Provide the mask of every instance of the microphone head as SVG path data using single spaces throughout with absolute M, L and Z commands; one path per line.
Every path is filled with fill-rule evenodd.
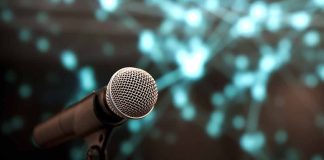
M 142 118 L 149 114 L 153 109 L 158 97 L 158 93 L 157 86 L 155 81 L 151 75 L 145 71 L 141 69 L 131 67 L 127 67 L 119 70 L 112 76 L 107 86 L 106 95 L 106 99 L 108 106 L 114 113 L 120 117 L 125 118 L 137 119 Z

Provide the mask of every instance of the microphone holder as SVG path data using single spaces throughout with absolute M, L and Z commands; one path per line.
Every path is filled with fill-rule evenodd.
M 108 148 L 109 140 L 111 136 L 113 128 L 104 128 L 102 129 L 97 131 L 92 134 L 89 135 L 84 138 L 88 146 L 87 155 L 87 160 L 108 160 Z

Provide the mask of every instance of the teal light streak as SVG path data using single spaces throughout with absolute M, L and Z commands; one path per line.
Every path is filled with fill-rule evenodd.
M 130 132 L 135 133 L 139 132 L 141 128 L 141 124 L 139 120 L 130 120 L 128 123 L 128 130 L 129 128 Z
M 96 87 L 96 83 L 94 70 L 90 67 L 85 67 L 81 69 L 79 73 L 79 77 L 80 83 L 81 88 L 86 91 L 91 91 L 95 89 Z
M 187 105 L 189 100 L 188 99 L 187 91 L 184 87 L 180 86 L 176 86 L 172 88 L 172 94 L 173 102 L 175 106 L 175 107 L 179 108 L 183 108 Z
M 66 69 L 71 71 L 75 70 L 78 64 L 77 58 L 74 51 L 70 50 L 64 50 L 61 55 L 61 61 L 63 65 Z
M 206 127 L 206 131 L 209 136 L 214 138 L 218 138 L 221 134 L 222 133 L 223 123 L 225 119 L 225 117 L 224 112 L 219 111 L 215 111 L 211 113 L 210 118 L 208 122 Z

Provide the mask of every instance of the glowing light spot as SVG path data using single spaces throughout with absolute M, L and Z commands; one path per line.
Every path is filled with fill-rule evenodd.
M 136 133 L 140 131 L 141 127 L 140 121 L 136 120 L 130 120 L 128 123 L 128 128 L 132 133 Z
M 19 93 L 21 98 L 25 99 L 30 97 L 32 94 L 32 89 L 30 85 L 28 84 L 22 84 L 19 88 Z
M 316 6 L 321 8 L 324 9 L 324 0 L 312 0 L 312 1 L 315 5 Z
M 119 0 L 99 0 L 100 6 L 101 6 L 103 10 L 110 12 L 116 11 L 117 7 L 118 9 L 119 4 Z
M 297 30 L 300 31 L 306 29 L 309 25 L 311 21 L 311 17 L 310 16 L 307 12 L 302 11 L 300 12 L 294 13 L 290 18 L 290 23 L 291 27 L 292 27 Z
M 153 32 L 148 30 L 145 30 L 140 33 L 139 48 L 143 53 L 147 53 L 151 52 L 154 48 L 155 45 L 154 34 Z
M 324 64 L 321 64 L 317 66 L 316 71 L 321 80 L 324 81 Z
M 222 129 L 221 131 L 223 124 L 223 122 L 225 118 L 225 116 L 223 112 L 215 111 L 211 114 L 209 122 L 207 123 L 206 130 L 207 134 L 211 137 L 216 138 L 220 136 L 222 132 Z
M 181 110 L 181 115 L 184 120 L 187 121 L 191 121 L 195 118 L 196 114 L 196 111 L 194 107 L 195 106 L 189 105 L 185 107 Z
M 167 19 L 163 21 L 159 28 L 160 32 L 163 34 L 167 34 L 172 33 L 172 32 L 174 29 L 176 25 L 175 21 L 169 20 L 171 19 Z
M 305 84 L 309 87 L 312 88 L 316 87 L 318 83 L 318 80 L 315 75 L 311 74 L 306 74 L 308 75 L 305 75 L 303 79 Z
M 92 68 L 90 67 L 85 67 L 81 69 L 79 73 L 79 77 L 81 88 L 85 90 L 86 91 L 91 91 L 95 89 L 96 87 L 96 82 L 94 72 Z
M 95 16 L 97 20 L 102 22 L 106 20 L 107 20 L 108 16 L 107 12 L 102 9 L 97 9 L 95 12 Z
M 281 144 L 285 143 L 287 141 L 288 137 L 288 135 L 286 131 L 282 130 L 278 130 L 278 132 L 277 130 L 274 137 L 276 142 L 276 143 Z
M 218 93 L 214 93 L 212 96 L 212 104 L 216 107 L 220 107 L 220 108 L 224 106 L 225 102 L 225 98 L 222 94 Z
M 235 89 L 238 89 L 234 86 L 232 85 L 228 85 L 224 88 L 224 92 L 227 98 L 232 98 L 237 94 L 237 90 Z
M 197 27 L 201 25 L 202 21 L 202 16 L 203 16 L 200 10 L 196 9 L 189 9 L 186 14 L 185 20 L 188 25 L 193 27 Z
M 265 2 L 261 1 L 257 1 L 253 3 L 250 8 L 250 16 L 255 20 L 259 22 L 263 21 L 263 19 L 264 21 L 267 15 L 267 7 Z
M 28 42 L 31 38 L 31 34 L 30 30 L 29 30 L 25 28 L 24 28 L 20 30 L 19 35 L 19 39 L 23 42 Z
M 242 149 L 251 154 L 255 154 L 259 152 L 263 147 L 266 141 L 264 136 L 263 133 L 259 132 L 255 132 L 253 133 L 246 133 L 242 136 L 240 140 L 240 144 L 242 148 Z
M 206 0 L 204 4 L 204 8 L 206 8 L 206 10 L 211 11 L 215 11 L 220 5 L 220 4 L 219 0 Z
M 128 155 L 132 153 L 134 149 L 134 148 L 133 144 L 127 141 L 124 141 L 121 145 L 121 152 L 126 155 Z
M 36 44 L 36 48 L 37 48 L 39 52 L 44 53 L 48 52 L 50 47 L 50 44 L 47 38 L 43 37 L 41 37 L 37 39 Z
M 270 72 L 275 69 L 276 69 L 277 66 L 276 59 L 273 55 L 267 54 L 263 56 L 262 57 L 259 63 L 261 71 Z
M 157 79 L 156 83 L 157 82 L 158 89 L 159 91 L 162 90 L 176 82 L 179 78 L 180 77 L 179 73 L 180 74 L 178 70 L 174 70 L 176 71 L 169 72 L 158 79 Z
M 180 65 L 180 69 L 183 75 L 188 78 L 193 80 L 198 79 L 202 77 L 204 73 L 204 66 L 206 62 L 207 58 L 207 52 L 199 52 L 191 53 L 191 54 L 184 50 L 181 49 L 177 51 L 176 56 L 176 60 L 179 65 Z
M 268 13 L 268 17 L 266 22 L 266 26 L 269 31 L 274 32 L 278 31 L 281 28 L 282 24 L 282 9 L 280 5 L 276 4 L 272 4 L 269 6 Z
M 247 17 L 242 17 L 244 18 L 240 18 L 234 27 L 234 29 L 231 34 L 235 37 L 238 36 L 240 36 L 249 38 L 255 36 L 258 30 L 258 28 L 255 23 L 251 18 Z
M 244 117 L 240 115 L 236 115 L 232 120 L 232 124 L 234 128 L 240 130 L 238 129 L 243 129 L 245 125 L 245 121 Z
M 175 107 L 180 108 L 181 108 L 185 107 L 188 103 L 188 96 L 186 90 L 182 87 L 177 87 L 177 86 L 172 89 L 173 96 L 173 100 Z
M 310 31 L 308 32 L 307 32 L 304 36 L 303 40 L 306 46 L 313 47 L 318 45 L 320 41 L 320 36 L 319 32 L 315 31 Z
M 75 55 L 74 51 L 70 50 L 65 50 L 64 52 L 63 50 L 61 57 L 61 61 L 64 67 L 67 69 L 72 71 L 72 70 L 76 69 L 77 65 L 78 64 L 77 59 Z
M 241 88 L 246 88 L 250 86 L 254 83 L 255 80 L 254 75 L 252 72 L 239 72 L 234 75 L 234 83 L 236 87 Z
M 240 69 L 241 70 L 247 69 L 249 65 L 249 60 L 247 56 L 243 55 L 240 55 L 236 57 L 235 62 L 236 68 Z
M 165 13 L 171 18 L 175 20 L 180 20 L 184 17 L 185 11 L 182 6 L 174 4 L 169 3 L 165 3 L 165 5 L 163 7 Z M 172 10 L 171 12 L 169 11 Z
M 260 102 L 264 101 L 267 95 L 266 90 L 266 86 L 264 85 L 259 84 L 255 84 L 252 88 L 251 92 L 252 96 L 252 98 L 256 101 Z
M 13 14 L 11 10 L 7 9 L 6 9 L 2 11 L 1 16 L 2 20 L 7 23 L 12 21 L 13 19 Z

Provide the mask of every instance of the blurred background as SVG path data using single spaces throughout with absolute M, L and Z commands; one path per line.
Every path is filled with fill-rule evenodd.
M 81 139 L 74 140 L 49 150 L 36 150 L 30 144 L 30 135 L 33 127 L 71 104 L 80 100 L 89 93 L 106 85 L 114 72 L 123 67 L 131 66 L 141 68 L 149 72 L 157 81 L 159 92 L 159 98 L 154 110 L 150 115 L 141 120 L 130 120 L 115 130 L 111 140 L 110 158 L 114 160 L 133 159 L 137 160 L 196 159 L 212 160 L 217 159 L 245 159 L 324 160 L 324 33 L 324 0 L 287 0 L 283 1 L 273 0 L 230 0 L 226 1 L 216 0 L 23 0 L 0 0 L 0 74 L 1 87 L 0 129 L 1 159 L 61 159 L 80 160 L 85 159 L 87 147 Z

